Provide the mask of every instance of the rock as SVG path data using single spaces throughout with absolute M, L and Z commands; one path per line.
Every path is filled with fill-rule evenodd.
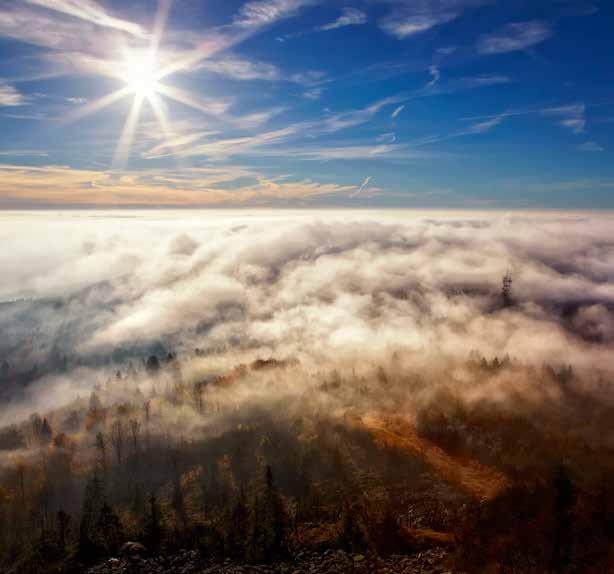
M 365 556 L 361 554 L 358 554 L 354 556 L 353 560 L 355 563 L 359 563 L 364 561 L 365 560 Z
M 122 555 L 127 557 L 131 559 L 139 559 L 145 557 L 147 554 L 147 549 L 142 544 L 135 542 L 126 542 L 122 547 L 120 551 Z

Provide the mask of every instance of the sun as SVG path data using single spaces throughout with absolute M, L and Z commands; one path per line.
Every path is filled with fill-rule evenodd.
M 127 86 L 137 97 L 151 99 L 159 91 L 160 87 L 159 83 L 160 75 L 157 65 L 155 54 L 148 50 L 143 52 L 132 52 L 126 53 L 122 73 L 122 78 L 126 83 Z
M 103 66 L 98 67 L 97 72 L 122 82 L 122 87 L 115 91 L 88 103 L 65 117 L 65 121 L 73 121 L 103 109 L 124 98 L 133 97 L 113 158 L 113 168 L 123 169 L 130 155 L 131 147 L 143 105 L 147 103 L 156 117 L 162 134 L 169 140 L 170 130 L 163 99 L 166 98 L 210 115 L 216 113 L 208 105 L 188 92 L 168 83 L 169 77 L 177 72 L 188 71 L 210 55 L 210 50 L 206 48 L 198 48 L 169 63 L 168 58 L 160 57 L 160 46 L 172 0 L 158 0 L 158 8 L 152 31 L 148 42 L 140 48 L 134 48 L 123 45 L 118 54 L 121 59 L 102 60 Z

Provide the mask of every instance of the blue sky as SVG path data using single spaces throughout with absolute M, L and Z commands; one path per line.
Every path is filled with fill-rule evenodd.
M 593 0 L 265 0 L 239 1 L 165 0 L 13 0 L 0 5 L 0 208 L 55 206 L 297 206 L 493 208 L 613 208 L 614 73 L 612 68 L 614 8 L 610 2 Z

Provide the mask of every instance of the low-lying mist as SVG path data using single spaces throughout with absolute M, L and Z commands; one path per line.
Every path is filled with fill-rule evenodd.
M 32 410 L 58 406 L 89 390 L 108 375 L 109 370 L 153 354 L 176 353 L 186 370 L 208 363 L 231 368 L 256 358 L 300 361 L 305 367 L 356 368 L 384 360 L 401 351 L 428 370 L 442 361 L 465 361 L 473 350 L 488 359 L 508 356 L 529 365 L 551 364 L 611 373 L 614 344 L 614 234 L 609 216 L 557 214 L 420 214 L 402 211 L 397 213 L 343 212 L 248 212 L 47 213 L 3 215 L 0 294 L 0 359 L 3 381 L 0 423 L 13 422 Z M 507 273 L 512 279 L 511 305 L 502 305 L 502 279 Z
M 614 504 L 611 491 L 614 401 L 614 227 L 610 215 L 372 212 L 147 212 L 3 213 L 0 260 L 0 533 L 0 564 L 21 564 L 19 572 L 82 571 L 83 565 L 116 555 L 125 540 L 143 541 L 153 553 L 196 547 L 202 555 L 252 562 L 272 561 L 304 548 L 341 548 L 382 553 L 414 551 L 426 543 L 455 549 L 452 563 L 463 571 L 561 571 L 561 564 L 606 565 L 614 526 L 603 511 Z

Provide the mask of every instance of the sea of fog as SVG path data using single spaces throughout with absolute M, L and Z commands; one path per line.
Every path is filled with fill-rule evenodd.
M 508 356 L 528 364 L 556 364 L 611 373 L 614 369 L 614 214 L 572 213 L 366 211 L 153 211 L 70 211 L 0 212 L 0 411 L 0 423 L 26 414 L 25 408 L 50 408 L 74 397 L 129 361 L 172 352 L 185 359 L 195 355 L 231 365 L 256 358 L 296 359 L 304 364 L 329 365 L 376 361 L 400 351 L 412 353 L 420 360 L 463 360 L 475 350 L 487 358 Z M 504 275 L 512 277 L 512 305 L 504 306 L 500 292 Z

